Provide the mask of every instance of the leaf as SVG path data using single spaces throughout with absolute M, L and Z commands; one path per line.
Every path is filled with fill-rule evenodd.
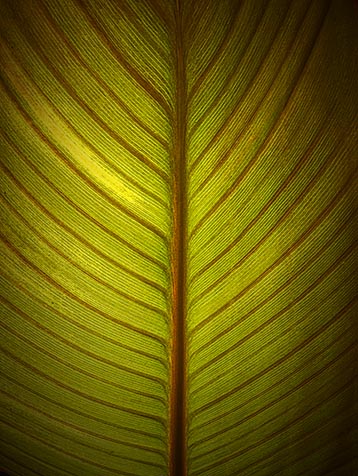
M 1 0 L 2 69 L 1 228 L 2 468 L 12 475 L 203 475 L 350 475 L 356 473 L 354 388 L 356 339 L 355 242 L 357 151 L 357 60 L 356 10 L 354 2 L 294 0 L 204 0 L 110 0 Z

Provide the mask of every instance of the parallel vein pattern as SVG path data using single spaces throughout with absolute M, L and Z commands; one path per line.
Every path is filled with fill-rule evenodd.
M 353 223 L 356 218 L 355 197 L 357 178 L 356 130 L 357 104 L 348 99 L 357 70 L 353 68 L 338 82 L 337 71 L 343 71 L 342 50 L 350 48 L 342 28 L 348 14 L 337 2 L 229 2 L 217 11 L 197 2 L 188 16 L 195 18 L 197 34 L 189 41 L 188 76 L 189 99 L 188 146 L 189 181 L 188 244 L 188 462 L 190 475 L 268 475 L 331 474 L 354 474 L 354 372 L 357 302 L 354 290 L 356 245 Z M 341 44 L 333 44 L 332 32 Z
M 358 11 L 354 1 L 329 0 L 0 0 L 1 68 L 0 253 L 1 367 L 0 469 L 13 476 L 113 476 L 351 476 L 358 473 L 356 392 L 357 358 L 356 230 L 357 204 L 358 40 L 356 30 Z
M 147 21 L 138 20 L 135 2 L 110 3 L 78 1 L 58 2 L 34 1 L 29 2 L 1 2 L 2 65 L 1 101 L 3 106 L 1 170 L 1 226 L 2 394 L 2 465 L 13 474 L 90 475 L 106 474 L 143 475 L 166 473 L 168 465 L 168 406 L 170 310 L 171 175 L 173 94 L 171 37 L 152 6 L 146 6 Z M 145 43 L 145 55 L 137 47 Z M 28 16 L 29 8 L 37 14 Z

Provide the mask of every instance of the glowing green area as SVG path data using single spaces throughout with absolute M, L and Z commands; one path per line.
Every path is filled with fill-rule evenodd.
M 357 12 L 353 2 L 296 0 L 142 0 L 101 1 L 97 0 L 1 0 L 0 8 L 2 75 L 1 98 L 1 377 L 1 466 L 9 475 L 78 476 L 181 476 L 170 471 L 171 441 L 180 423 L 186 436 L 187 476 L 352 476 L 358 470 L 354 456 L 354 381 L 357 326 L 355 236 L 357 141 Z M 172 392 L 172 372 L 177 324 L 173 317 L 185 295 L 185 352 L 181 371 L 185 371 L 187 420 L 179 422 L 171 415 L 172 401 L 183 397 Z M 176 283 L 178 257 L 173 249 L 177 242 L 187 254 L 183 279 Z M 181 212 L 187 226 L 179 241 L 175 225 Z M 184 183 L 179 183 L 176 174 L 179 159 Z M 174 202 L 179 190 L 184 193 L 180 204 Z

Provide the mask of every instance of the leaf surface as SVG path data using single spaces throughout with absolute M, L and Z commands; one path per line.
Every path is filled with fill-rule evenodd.
M 354 285 L 356 268 L 357 116 L 357 10 L 353 2 L 293 0 L 232 1 L 96 0 L 2 0 L 0 9 L 2 73 L 1 206 L 1 333 L 2 367 L 1 466 L 11 474 L 44 475 L 216 476 L 354 474 L 355 469 L 356 414 L 354 404 L 357 298 Z

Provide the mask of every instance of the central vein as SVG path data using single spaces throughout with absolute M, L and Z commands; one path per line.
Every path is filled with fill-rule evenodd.
M 172 265 L 173 277 L 172 355 L 171 395 L 170 438 L 170 476 L 183 476 L 187 475 L 186 460 L 186 424 L 187 420 L 186 411 L 186 334 L 185 330 L 186 314 L 186 278 L 187 254 L 186 245 L 187 229 L 186 146 L 187 96 L 185 70 L 185 60 L 183 38 L 183 24 L 180 0 L 177 0 L 176 5 L 175 57 L 176 67 L 176 99 L 173 129 L 174 135 L 174 141 L 173 214 L 174 219 Z

